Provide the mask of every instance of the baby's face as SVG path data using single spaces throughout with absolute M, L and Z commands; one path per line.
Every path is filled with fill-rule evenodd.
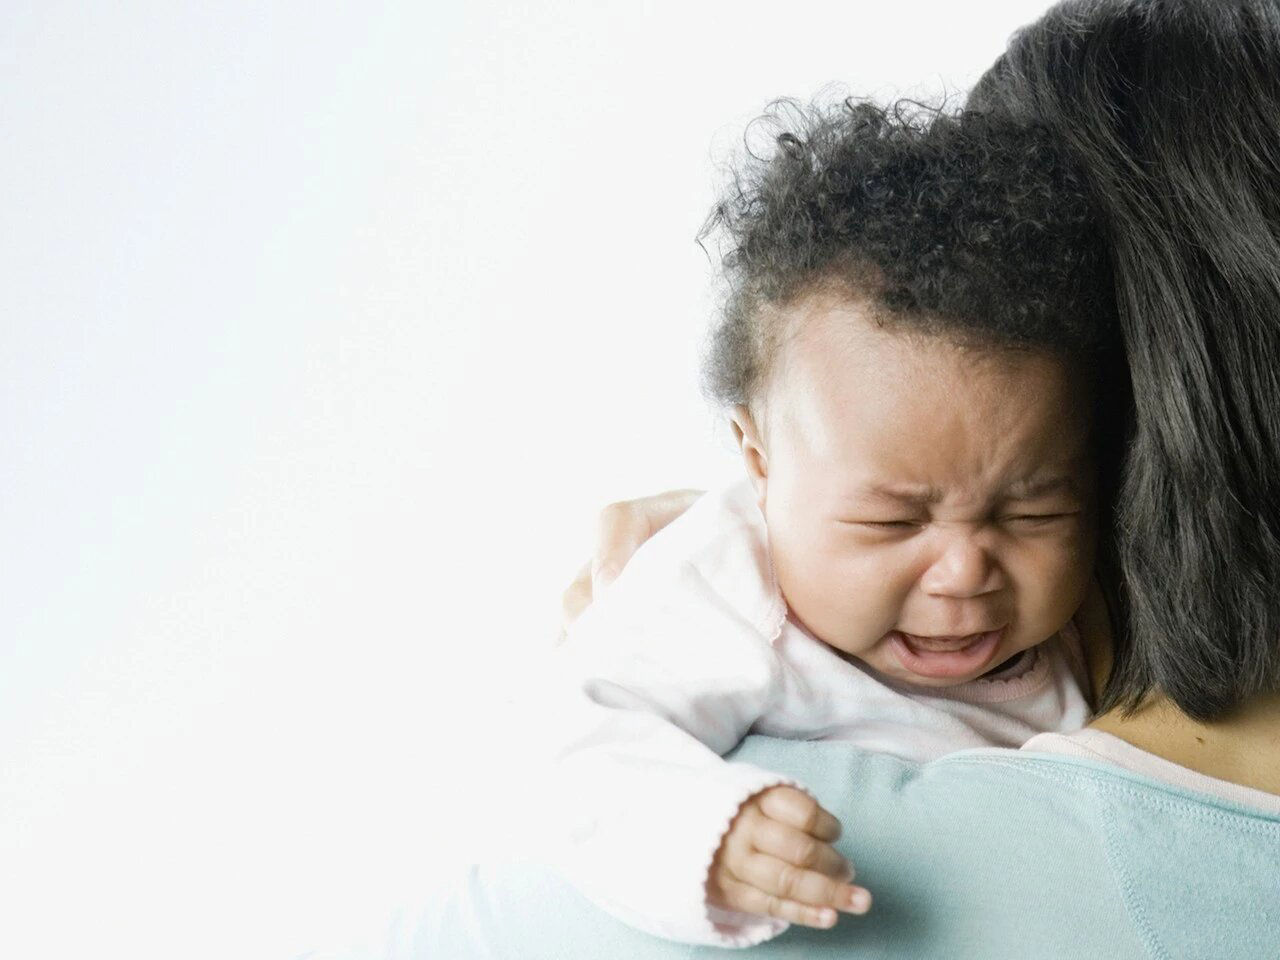
M 948 686 L 977 678 L 1059 630 L 1082 603 L 1091 576 L 1095 545 L 1094 467 L 1088 452 L 1088 398 L 1084 385 L 1056 359 L 1037 354 L 966 351 L 944 340 L 879 329 L 857 303 L 827 297 L 793 309 L 796 334 L 787 345 L 766 395 L 763 435 L 741 407 L 736 414 L 744 454 L 767 524 L 776 577 L 793 616 L 818 639 L 864 662 L 883 675 L 923 686 Z

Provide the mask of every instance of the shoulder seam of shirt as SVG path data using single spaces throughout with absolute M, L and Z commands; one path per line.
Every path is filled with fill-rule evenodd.
M 1120 887 L 1125 911 L 1141 942 L 1156 960 L 1171 960 L 1169 953 L 1158 937 L 1150 921 L 1131 874 L 1116 847 L 1116 833 L 1109 805 L 1099 803 L 1099 812 L 1102 828 L 1102 844 L 1108 864 L 1115 880 Z M 1095 791 L 1102 786 L 1095 780 L 1091 785 Z
M 1101 790 L 1126 795 L 1152 808 L 1184 812 L 1201 819 L 1226 823 L 1246 818 L 1262 822 L 1241 825 L 1250 831 L 1269 834 L 1280 830 L 1280 815 L 1242 805 L 1228 799 L 1197 792 L 1122 768 L 1066 754 L 1021 751 L 1014 758 L 977 754 L 990 748 L 977 748 L 970 756 L 968 751 L 939 758 L 933 764 L 967 764 L 985 766 L 995 765 L 1032 772 L 1041 778 L 1070 783 L 1087 781 Z M 1069 773 L 1062 767 L 1074 767 L 1079 772 Z M 1137 783 L 1149 789 L 1135 789 Z M 1151 796 L 1156 791 L 1163 796 Z

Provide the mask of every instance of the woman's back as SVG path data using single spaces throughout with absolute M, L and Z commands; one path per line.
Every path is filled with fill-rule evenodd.
M 803 743 L 751 736 L 733 759 L 774 767 L 809 782 L 841 812 L 846 829 L 838 847 L 858 865 L 858 879 L 876 892 L 875 909 L 864 917 L 845 917 L 833 931 L 794 927 L 756 952 L 781 958 L 1048 958 L 1259 958 L 1276 956 L 1280 934 L 1280 797 L 1271 813 L 1150 779 L 1107 764 L 1060 754 L 998 750 L 967 751 L 922 766 L 828 742 Z M 589 957 L 680 958 L 723 955 L 723 951 L 659 940 L 615 922 L 541 868 L 519 866 L 479 872 L 454 898 L 403 917 L 390 939 L 368 953 L 384 958 L 469 957 L 572 960 Z

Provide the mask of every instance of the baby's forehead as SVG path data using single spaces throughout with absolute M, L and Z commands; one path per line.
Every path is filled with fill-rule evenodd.
M 826 297 L 798 305 L 780 319 L 788 324 L 768 386 L 763 410 L 768 435 L 821 461 L 840 463 L 878 453 L 888 460 L 906 460 L 928 446 L 932 455 L 976 459 L 988 447 L 993 457 L 1043 457 L 1056 447 L 1083 444 L 1091 403 L 1086 383 L 1065 361 L 1047 352 L 1020 350 L 923 331 L 907 322 L 887 321 L 876 307 L 852 299 Z
M 954 376 L 959 390 L 967 382 L 978 383 L 1014 373 L 1023 380 L 1055 380 L 1073 372 L 1063 358 L 1045 350 L 1034 350 L 999 342 L 964 325 L 934 317 L 896 314 L 867 292 L 821 289 L 790 305 L 776 309 L 769 321 L 774 327 L 770 385 L 782 390 L 810 391 L 858 382 L 879 374 L 926 379 Z

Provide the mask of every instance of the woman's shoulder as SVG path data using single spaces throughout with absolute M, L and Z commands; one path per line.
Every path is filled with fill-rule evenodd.
M 802 777 L 845 828 L 836 848 L 850 858 L 875 899 L 870 914 L 845 918 L 832 930 L 795 929 L 752 950 L 772 960 L 862 952 L 882 956 L 973 956 L 979 942 L 982 956 L 1147 958 L 1151 956 L 1265 956 L 1274 947 L 1274 922 L 1258 905 L 1274 902 L 1277 882 L 1274 867 L 1280 823 L 1248 817 L 1220 818 L 1192 804 L 1169 803 L 1166 791 L 1063 758 L 1024 755 L 1012 750 L 973 750 L 921 765 L 832 742 L 799 742 L 752 735 L 731 756 Z M 479 872 L 449 900 L 439 901 L 402 928 L 451 955 L 566 959 L 607 954 L 677 960 L 714 951 L 647 937 L 611 919 L 540 867 Z M 362 956 L 421 956 L 408 950 Z M 1206 904 L 1212 904 L 1213 923 L 1205 923 Z
M 1047 944 L 1064 942 L 1054 927 L 1065 916 L 1089 917 L 1103 934 L 1096 956 L 1258 956 L 1268 924 L 1258 914 L 1258 903 L 1275 901 L 1280 888 L 1274 865 L 1280 853 L 1280 816 L 1192 791 L 1104 763 L 1068 756 L 989 748 L 962 751 L 922 764 L 853 749 L 838 743 L 785 743 L 749 737 L 734 755 L 802 779 L 842 822 L 848 840 L 842 851 L 855 863 L 879 910 L 925 903 L 944 927 L 962 921 L 959 905 L 994 922 L 1023 923 L 1028 946 L 1045 937 L 1043 955 L 1032 947 L 1016 955 L 1086 956 L 1084 947 L 1055 955 Z M 1215 924 L 1203 923 L 1206 902 L 1214 903 Z M 1011 871 L 1021 870 L 1025 883 L 1010 886 Z M 1132 916 L 1146 917 L 1145 929 L 1133 927 Z M 1043 911 L 1049 899 L 1058 902 L 1053 911 Z M 989 902 L 994 895 L 1003 902 L 998 909 Z

